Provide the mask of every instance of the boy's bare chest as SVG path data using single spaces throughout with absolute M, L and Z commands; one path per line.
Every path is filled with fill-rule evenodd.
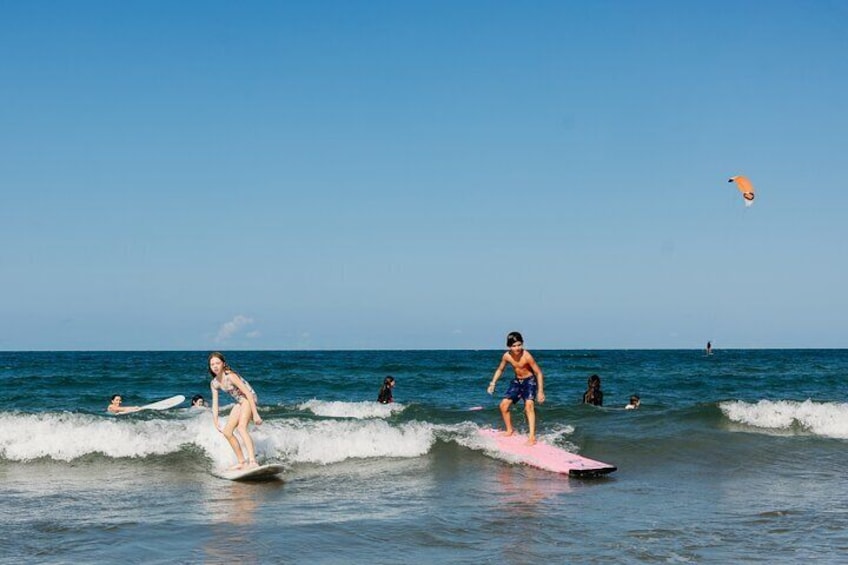
M 510 355 L 507 356 L 507 359 L 513 368 L 518 369 L 524 368 L 528 366 L 529 362 L 526 355 L 522 354 L 521 356 L 517 358 L 517 359 Z

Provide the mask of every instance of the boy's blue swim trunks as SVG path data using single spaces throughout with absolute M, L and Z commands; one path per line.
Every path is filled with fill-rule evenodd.
M 522 379 L 516 377 L 510 384 L 503 398 L 508 398 L 512 400 L 513 403 L 517 403 L 519 399 L 534 401 L 536 400 L 537 390 L 537 380 L 534 374 L 530 376 Z

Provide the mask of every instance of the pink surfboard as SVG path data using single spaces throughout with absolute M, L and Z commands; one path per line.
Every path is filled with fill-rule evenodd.
M 583 478 L 594 477 L 610 473 L 618 469 L 612 465 L 577 455 L 541 441 L 531 446 L 526 444 L 528 438 L 524 435 L 516 434 L 509 436 L 503 436 L 500 431 L 492 429 L 482 429 L 479 434 L 493 440 L 499 451 L 516 457 L 525 464 L 553 472 L 566 474 L 571 477 Z

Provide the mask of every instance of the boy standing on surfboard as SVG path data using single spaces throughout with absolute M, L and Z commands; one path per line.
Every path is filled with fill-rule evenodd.
M 540 368 L 529 351 L 524 350 L 522 335 L 518 332 L 510 332 L 507 337 L 506 344 L 509 350 L 503 354 L 501 361 L 487 390 L 488 394 L 493 394 L 497 380 L 499 379 L 508 363 L 514 368 L 515 378 L 510 384 L 500 404 L 500 409 L 506 429 L 503 435 L 512 436 L 514 432 L 512 425 L 510 410 L 512 405 L 521 399 L 525 400 L 525 408 L 529 429 L 529 438 L 527 444 L 532 445 L 536 443 L 535 430 L 535 402 L 544 403 L 545 398 L 544 389 L 544 378 Z

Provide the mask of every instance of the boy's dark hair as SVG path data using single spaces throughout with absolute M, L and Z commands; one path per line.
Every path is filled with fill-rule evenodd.
M 507 347 L 512 347 L 515 343 L 519 342 L 523 343 L 524 341 L 521 333 L 516 331 L 512 332 L 507 335 L 506 342 Z
M 114 400 L 116 398 L 123 395 L 119 394 L 113 394 L 110 398 L 110 402 Z
M 191 400 L 191 404 L 193 405 L 199 400 L 205 400 L 203 396 L 199 394 L 197 394 L 193 396 Z

